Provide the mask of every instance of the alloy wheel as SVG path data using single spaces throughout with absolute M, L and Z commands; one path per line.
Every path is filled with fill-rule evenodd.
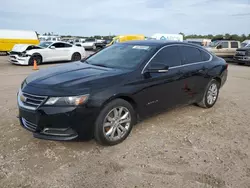
M 210 105 L 214 104 L 218 96 L 218 89 L 217 84 L 213 83 L 214 84 L 211 84 L 208 90 L 207 95 L 207 103 Z
M 125 136 L 129 129 L 131 125 L 131 115 L 128 109 L 124 107 L 120 106 L 122 107 L 117 107 L 112 109 L 107 115 L 104 120 L 103 125 L 103 131 L 106 138 L 111 141 L 116 141 L 121 139 Z

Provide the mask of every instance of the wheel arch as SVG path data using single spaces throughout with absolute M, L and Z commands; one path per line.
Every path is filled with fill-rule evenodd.
M 74 54 L 79 54 L 82 59 L 82 54 L 78 51 L 72 51 L 70 59 L 71 58 L 72 58 Z
M 220 87 L 221 85 L 221 78 L 218 76 L 217 76 L 212 79 L 216 80 L 219 84 Z
M 42 59 L 43 61 L 43 57 L 42 54 L 38 52 L 34 52 L 34 54 L 33 52 L 31 56 L 40 56 Z
M 132 96 L 125 94 L 117 94 L 119 95 L 115 95 L 106 100 L 103 104 L 102 103 L 101 109 L 107 104 L 112 101 L 116 99 L 122 99 L 126 101 L 131 104 L 137 114 L 137 107 L 138 107 L 136 102 L 135 101 Z
M 45 62 L 43 61 L 44 59 L 41 53 L 37 52 L 33 52 L 35 53 L 31 53 L 30 56 L 30 57 L 39 56 L 41 57 L 41 63 Z M 30 59 L 29 62 L 30 64 Z

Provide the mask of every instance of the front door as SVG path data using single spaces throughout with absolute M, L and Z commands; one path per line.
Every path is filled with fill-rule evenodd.
M 161 111 L 167 109 L 174 107 L 183 103 L 183 91 L 181 91 L 181 87 L 184 83 L 183 76 L 181 69 L 182 69 L 181 64 L 181 57 L 179 53 L 179 46 L 170 46 L 162 49 L 150 62 L 144 70 L 141 76 L 141 79 L 138 80 L 136 85 L 141 88 L 140 92 L 139 92 L 134 96 L 136 101 L 138 101 L 138 105 L 139 109 L 138 110 L 141 116 L 145 116 L 153 114 Z M 158 63 L 164 64 L 169 67 L 168 72 L 154 73 L 148 73 L 147 70 L 154 64 L 160 64 Z

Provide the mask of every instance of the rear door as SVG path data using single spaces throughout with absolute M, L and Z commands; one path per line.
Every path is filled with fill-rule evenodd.
M 182 90 L 184 91 L 185 99 L 185 103 L 188 104 L 195 102 L 200 96 L 203 92 L 206 86 L 209 81 L 210 80 L 206 77 L 208 69 L 208 64 L 211 60 L 212 56 L 206 52 L 200 49 L 193 46 L 180 46 L 180 51 L 182 55 L 182 63 L 183 69 L 182 69 L 185 80 L 184 84 L 182 86 Z

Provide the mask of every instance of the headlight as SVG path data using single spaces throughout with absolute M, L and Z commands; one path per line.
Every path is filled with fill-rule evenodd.
M 76 106 L 84 104 L 88 99 L 89 95 L 88 94 L 86 95 L 77 96 L 63 97 L 51 97 L 46 101 L 45 105 L 59 105 L 64 106 L 62 105 L 66 106 L 64 105 Z
M 28 55 L 24 52 L 20 54 L 22 58 L 23 57 L 28 57 L 30 55 Z

